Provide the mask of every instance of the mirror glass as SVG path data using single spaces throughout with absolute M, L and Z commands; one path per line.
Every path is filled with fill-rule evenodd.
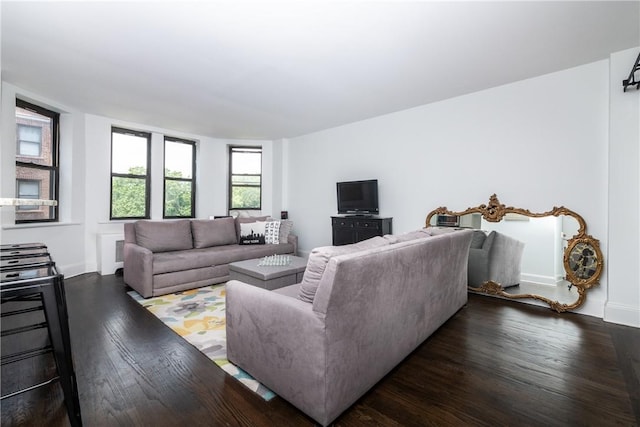
M 427 226 L 454 229 L 472 229 L 484 235 L 478 237 L 481 241 L 475 240 L 471 243 L 469 266 L 469 290 L 512 299 L 532 298 L 546 303 L 559 312 L 578 307 L 584 302 L 586 289 L 596 284 L 602 269 L 602 257 L 596 240 L 586 234 L 586 226 L 581 216 L 565 208 L 556 208 L 544 213 L 532 213 L 525 209 L 509 207 L 500 204 L 495 195 L 490 198 L 489 206 L 483 205 L 460 212 L 449 211 L 445 208 L 439 208 L 431 212 L 427 218 Z

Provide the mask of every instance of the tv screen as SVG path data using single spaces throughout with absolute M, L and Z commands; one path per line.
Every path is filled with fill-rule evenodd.
M 339 214 L 379 214 L 378 199 L 378 180 L 366 180 L 362 181 L 337 182 L 337 205 Z

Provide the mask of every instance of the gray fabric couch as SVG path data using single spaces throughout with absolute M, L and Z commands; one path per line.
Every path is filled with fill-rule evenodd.
M 236 219 L 229 217 L 211 220 L 141 221 L 125 224 L 124 261 L 124 282 L 146 298 L 228 281 L 229 279 L 229 263 L 249 259 L 278 254 L 297 254 L 297 236 L 290 234 L 284 238 L 287 243 L 251 245 L 238 245 L 239 222 L 257 221 L 254 219 Z
M 483 231 L 477 230 L 474 234 L 469 255 L 468 278 L 468 286 L 477 287 L 490 280 L 500 284 L 505 288 L 520 284 L 521 266 L 525 243 L 506 235 L 492 230 L 487 236 Z
M 376 238 L 377 242 L 369 246 L 356 244 L 353 252 L 332 253 L 330 247 L 312 251 L 302 284 L 269 291 L 237 281 L 228 282 L 226 290 L 227 336 L 227 354 L 229 359 L 322 425 L 328 425 L 388 373 L 467 302 L 467 264 L 472 231 L 462 231 L 431 237 L 422 231 L 412 239 Z M 301 296 L 312 297 L 308 292 L 300 292 L 306 280 L 319 280 L 311 302 L 302 301 Z M 327 260 L 323 268 L 310 268 L 315 255 Z

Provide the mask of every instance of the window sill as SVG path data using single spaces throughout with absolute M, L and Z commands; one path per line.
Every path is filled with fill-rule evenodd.
M 49 222 L 47 223 L 33 223 L 17 224 L 3 225 L 1 230 L 23 229 L 36 228 L 59 227 L 72 226 L 83 225 L 79 222 Z
M 0 206 L 57 206 L 57 200 L 41 199 L 36 199 L 14 198 L 0 198 Z

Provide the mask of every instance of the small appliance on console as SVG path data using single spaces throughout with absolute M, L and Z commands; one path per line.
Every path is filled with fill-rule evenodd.
M 337 202 L 338 214 L 364 216 L 377 215 L 379 212 L 378 197 L 378 183 L 377 179 L 369 180 L 341 182 L 337 182 Z

